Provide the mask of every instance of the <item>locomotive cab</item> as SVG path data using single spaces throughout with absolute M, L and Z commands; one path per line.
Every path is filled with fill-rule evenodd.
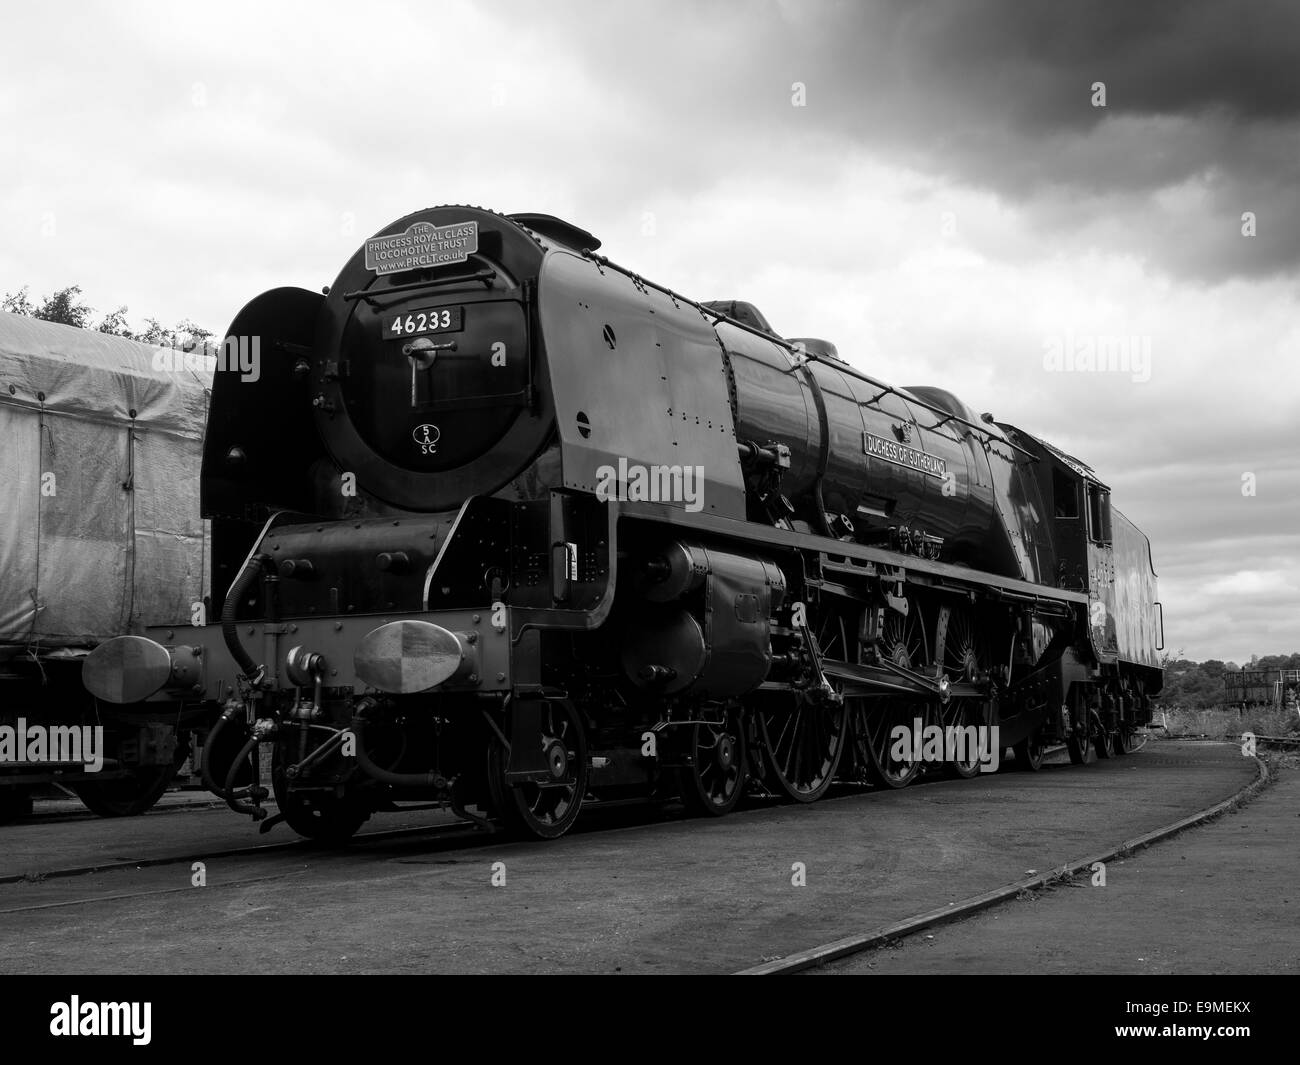
M 1098 479 L 1090 467 L 1041 440 L 1036 440 L 1044 452 L 1036 471 L 1040 491 L 1048 504 L 1052 522 L 1055 551 L 1055 582 L 1058 588 L 1087 593 L 1090 599 L 1088 628 L 1093 651 L 1099 659 L 1113 659 L 1117 647 L 1110 489 Z

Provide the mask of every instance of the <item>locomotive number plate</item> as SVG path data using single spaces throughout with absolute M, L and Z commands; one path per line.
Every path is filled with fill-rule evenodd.
M 411 312 L 386 316 L 382 320 L 382 335 L 389 339 L 427 334 L 462 331 L 464 326 L 463 307 L 428 308 Z

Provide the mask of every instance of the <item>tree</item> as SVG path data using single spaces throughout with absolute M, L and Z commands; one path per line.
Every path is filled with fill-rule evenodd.
M 88 328 L 90 319 L 93 312 L 92 308 L 80 302 L 81 288 L 77 285 L 70 285 L 47 297 L 35 311 L 33 316 L 39 319 L 73 326 L 79 328 Z
M 121 306 L 105 315 L 96 326 L 91 323 L 93 309 L 81 302 L 82 289 L 77 285 L 68 286 L 43 299 L 39 306 L 35 306 L 28 295 L 29 286 L 24 285 L 17 293 L 5 293 L 0 302 L 0 309 L 6 312 L 74 326 L 154 345 L 206 349 L 206 342 L 215 334 L 187 318 L 178 323 L 175 329 L 165 328 L 156 318 L 146 318 L 144 331 L 135 333 L 127 322 L 127 306 Z
M 210 331 L 205 329 L 188 319 L 184 319 L 177 325 L 173 335 L 185 350 L 206 349 L 206 340 L 213 335 Z
M 106 315 L 95 329 L 99 332 L 110 335 L 128 338 L 134 338 L 134 334 L 126 320 L 127 307 L 123 306 Z
M 161 325 L 156 318 L 148 317 L 145 320 L 145 329 L 135 336 L 136 340 L 143 343 L 164 346 L 171 346 L 175 334 Z
M 15 294 L 6 293 L 0 303 L 0 309 L 6 312 L 24 316 L 32 316 L 34 309 L 28 294 L 28 286 L 24 286 Z
M 1282 654 L 1261 656 L 1256 663 L 1255 668 L 1263 670 L 1285 669 L 1294 668 L 1291 664 L 1294 656 Z

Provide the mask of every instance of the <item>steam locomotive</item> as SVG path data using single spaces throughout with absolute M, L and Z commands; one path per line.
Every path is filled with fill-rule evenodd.
M 211 707 L 219 716 L 203 747 L 204 780 L 235 809 L 321 840 L 345 841 L 376 811 L 439 802 L 468 820 L 540 838 L 560 837 L 591 800 L 678 798 L 698 814 L 725 815 L 748 790 L 812 803 L 838 778 L 903 788 L 926 766 L 970 778 L 987 765 L 976 746 L 947 743 L 936 753 L 901 739 L 932 726 L 964 736 L 983 729 L 1025 769 L 1039 769 L 1045 745 L 1064 741 L 1075 764 L 1129 752 L 1161 686 L 1155 577 L 1147 538 L 1111 506 L 1109 489 L 1086 464 L 934 387 L 895 388 L 853 368 L 823 339 L 781 337 L 748 302 L 695 302 L 607 260 L 593 234 L 551 216 L 443 205 L 403 217 L 366 242 L 323 294 L 281 287 L 256 298 L 237 315 L 226 338 L 260 353 L 257 374 L 217 367 L 200 480 L 203 512 L 212 522 L 212 602 L 224 602 L 219 627 L 160 627 L 105 643 L 84 663 L 84 684 L 101 700 Z

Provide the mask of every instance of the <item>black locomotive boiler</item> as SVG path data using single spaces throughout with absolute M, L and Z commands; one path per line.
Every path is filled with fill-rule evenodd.
M 1045 744 L 1064 740 L 1075 763 L 1128 752 L 1160 686 L 1155 585 L 1147 539 L 1111 505 L 1107 487 L 1087 465 L 933 387 L 894 388 L 850 366 L 827 341 L 781 338 L 747 302 L 697 303 L 607 261 L 592 234 L 555 218 L 445 205 L 404 217 L 364 244 L 324 294 L 283 287 L 257 297 L 235 318 L 229 334 L 260 343 L 260 375 L 216 374 L 205 444 L 201 504 L 213 527 L 213 602 L 225 602 L 219 627 L 154 629 L 102 645 L 83 668 L 86 686 L 103 700 L 207 706 L 218 719 L 202 750 L 208 785 L 237 809 L 264 819 L 266 756 L 280 817 L 305 836 L 344 840 L 375 812 L 410 803 L 444 803 L 466 818 L 546 838 L 563 834 L 589 800 L 678 797 L 699 813 L 726 814 L 748 789 L 813 802 L 838 778 L 902 788 L 933 758 L 897 737 L 918 725 L 994 736 L 1025 768 L 1038 769 Z M 969 777 L 983 768 L 975 748 L 945 746 L 944 770 Z

